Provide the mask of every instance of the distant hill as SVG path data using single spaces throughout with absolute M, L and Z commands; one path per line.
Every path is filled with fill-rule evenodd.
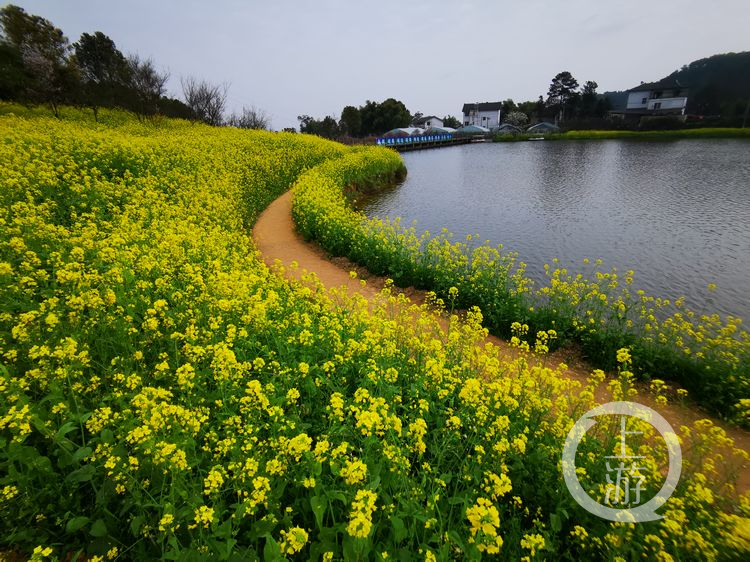
M 750 52 L 742 52 L 717 55 L 695 61 L 668 76 L 671 79 L 675 79 L 689 88 L 688 101 L 688 112 L 707 115 L 721 114 L 727 117 L 744 113 L 746 105 L 750 99 Z
M 750 100 L 750 52 L 741 52 L 715 55 L 710 57 L 694 61 L 667 76 L 662 80 L 676 80 L 688 89 L 688 101 L 687 112 L 691 114 L 708 115 L 720 115 L 726 119 L 736 119 L 742 117 Z M 614 109 L 626 102 L 623 92 L 605 92 Z

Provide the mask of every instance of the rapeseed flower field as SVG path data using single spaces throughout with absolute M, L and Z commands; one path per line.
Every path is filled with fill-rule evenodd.
M 532 333 L 553 331 L 555 337 L 547 342 L 551 348 L 573 342 L 579 345 L 587 359 L 599 368 L 613 370 L 618 349 L 628 348 L 632 355 L 634 372 L 642 378 L 675 381 L 691 393 L 694 399 L 717 415 L 750 427 L 750 332 L 742 328 L 742 318 L 694 313 L 681 298 L 671 302 L 633 288 L 635 271 L 603 270 L 601 261 L 584 260 L 580 273 L 561 268 L 556 260 L 545 266 L 546 283 L 536 285 L 525 275 L 526 265 L 502 246 L 493 247 L 470 236 L 459 242 L 446 230 L 436 235 L 403 225 L 399 218 L 367 218 L 352 207 L 352 196 L 368 186 L 367 177 L 399 177 L 402 165 L 396 154 L 373 155 L 359 151 L 339 161 L 326 163 L 305 173 L 295 185 L 293 215 L 297 227 L 305 237 L 316 241 L 331 254 L 346 256 L 378 275 L 389 275 L 400 286 L 431 290 L 464 310 L 476 305 L 483 311 L 485 325 L 494 334 L 511 339 L 515 322 L 527 326 Z
M 5 106 L 0 119 L 0 531 L 2 550 L 35 559 L 70 559 L 81 552 L 88 560 L 419 559 L 716 560 L 745 558 L 750 550 L 750 497 L 737 494 L 728 460 L 733 444 L 724 431 L 705 420 L 679 430 L 690 445 L 677 491 L 660 511 L 664 519 L 642 524 L 610 523 L 583 511 L 565 489 L 561 469 L 562 442 L 579 415 L 593 406 L 604 372 L 595 371 L 584 385 L 545 365 L 543 351 L 556 334 L 531 328 L 521 315 L 513 330 L 519 344 L 539 352 L 513 361 L 502 360 L 493 346 L 484 346 L 486 314 L 473 306 L 444 332 L 430 307 L 412 305 L 386 287 L 377 302 L 325 289 L 313 278 L 291 283 L 264 266 L 249 236 L 250 227 L 269 202 L 296 183 L 295 216 L 307 234 L 331 231 L 343 244 L 370 245 L 375 226 L 353 220 L 339 203 L 343 186 L 390 178 L 402 169 L 398 156 L 382 148 L 352 149 L 310 136 L 219 129 L 172 120 L 146 125 L 114 112 L 97 123 L 69 109 L 63 121 Z M 604 457 L 618 446 L 615 429 L 601 422 L 577 450 L 579 477 L 593 498 L 604 498 Z M 659 490 L 667 455 L 647 423 L 630 448 L 643 453 L 650 491 Z M 613 399 L 632 398 L 633 351 L 612 354 L 620 376 L 609 384 Z M 445 290 L 453 302 L 462 300 L 466 284 Z M 454 246 L 436 245 L 448 260 Z

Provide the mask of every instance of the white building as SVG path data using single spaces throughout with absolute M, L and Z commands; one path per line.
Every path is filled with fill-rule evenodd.
M 502 106 L 502 102 L 486 102 L 480 103 L 466 103 L 463 107 L 463 126 L 473 125 L 484 127 L 488 129 L 494 129 L 499 127 L 501 120 Z
M 423 116 L 412 121 L 411 126 L 425 129 L 434 128 L 443 128 L 443 120 L 435 116 Z
M 667 79 L 656 83 L 642 84 L 627 91 L 628 95 L 625 115 L 641 116 L 654 115 L 684 115 L 687 103 L 687 89 L 675 80 Z

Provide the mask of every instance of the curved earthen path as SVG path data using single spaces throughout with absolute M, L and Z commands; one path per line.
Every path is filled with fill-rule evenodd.
M 329 258 L 323 250 L 315 244 L 304 241 L 296 231 L 291 215 L 292 193 L 288 191 L 272 203 L 259 217 L 253 229 L 254 242 L 266 264 L 272 268 L 282 264 L 286 277 L 301 280 L 305 272 L 314 273 L 325 287 L 332 288 L 345 286 L 351 294 L 358 293 L 372 301 L 385 285 L 385 278 L 370 276 L 367 271 L 344 258 Z M 684 425 L 690 426 L 699 419 L 709 419 L 722 428 L 733 438 L 737 447 L 750 452 L 750 433 L 678 403 L 671 403 L 666 406 L 658 406 L 646 388 L 639 388 L 638 401 L 656 410 L 667 419 L 674 428 Z M 553 368 L 563 362 L 570 367 L 564 371 L 565 375 L 585 383 L 592 368 L 579 359 L 573 351 L 563 349 L 549 355 L 549 362 Z M 491 335 L 486 340 L 499 347 L 500 355 L 509 358 L 517 357 L 520 352 L 505 341 Z M 739 468 L 738 491 L 750 490 L 750 467 L 747 463 Z M 414 303 L 421 304 L 425 302 L 425 292 L 413 289 L 399 289 Z M 596 398 L 601 401 L 606 397 L 606 390 L 603 384 Z M 353 270 L 358 272 L 358 279 L 354 279 L 348 273 Z M 441 326 L 447 327 L 446 318 L 440 318 Z M 367 279 L 364 287 L 359 278 Z

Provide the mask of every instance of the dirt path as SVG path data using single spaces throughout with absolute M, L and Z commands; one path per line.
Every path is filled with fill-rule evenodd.
M 324 286 L 331 288 L 345 286 L 350 293 L 358 293 L 372 301 L 385 285 L 385 279 L 369 275 L 366 270 L 353 264 L 345 258 L 329 258 L 319 246 L 305 241 L 296 233 L 291 214 L 292 193 L 287 192 L 272 203 L 259 217 L 253 230 L 254 241 L 266 264 L 271 268 L 280 263 L 284 267 L 284 274 L 300 281 L 305 271 L 315 273 Z M 725 429 L 728 435 L 733 438 L 737 447 L 750 452 L 750 433 L 734 426 L 729 425 L 698 410 L 674 402 L 664 406 L 658 406 L 646 388 L 639 388 L 638 401 L 656 410 L 675 428 L 684 425 L 690 426 L 699 419 L 709 419 L 715 424 Z M 554 368 L 564 362 L 568 367 L 563 374 L 584 383 L 592 369 L 572 351 L 564 349 L 550 355 L 548 364 Z M 520 352 L 505 341 L 491 335 L 486 340 L 499 348 L 501 357 L 516 358 Z M 743 491 L 750 490 L 750 467 L 747 463 L 740 468 L 738 490 Z M 414 302 L 421 305 L 425 300 L 425 292 L 413 289 L 398 289 Z M 596 398 L 603 402 L 607 395 L 603 384 Z M 358 278 L 354 279 L 348 273 L 353 270 L 358 272 Z M 447 327 L 446 318 L 440 318 L 441 326 Z M 361 285 L 359 278 L 367 279 L 366 286 Z M 291 267 L 293 263 L 299 264 L 297 268 Z

